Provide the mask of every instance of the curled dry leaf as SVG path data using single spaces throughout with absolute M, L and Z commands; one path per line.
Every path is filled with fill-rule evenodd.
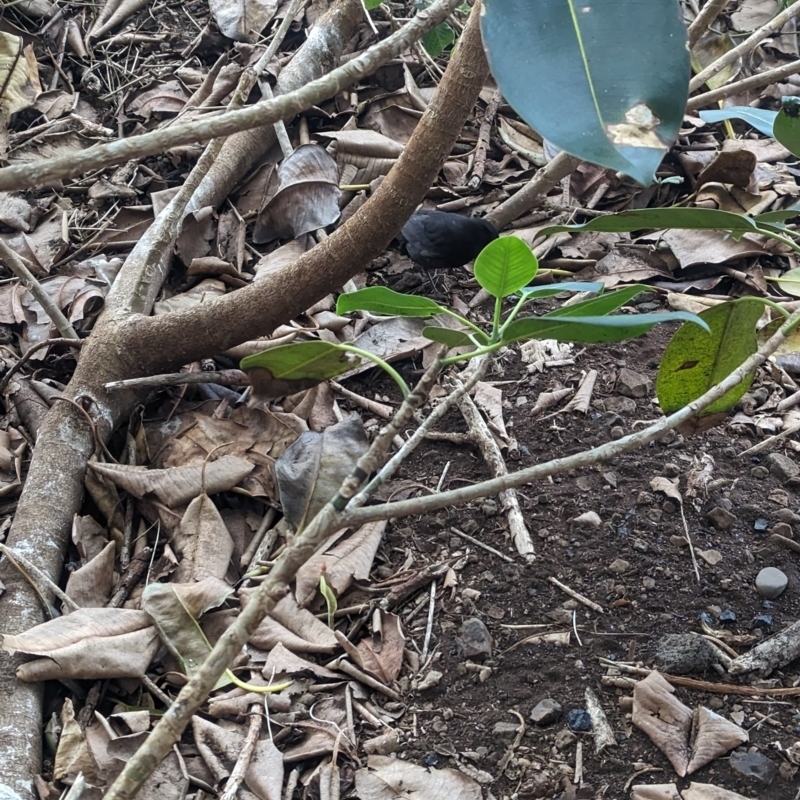
M 655 670 L 645 679 L 636 683 L 634 690 L 632 720 L 633 724 L 642 730 L 664 754 L 682 778 L 686 775 L 689 758 L 689 738 L 691 730 L 692 711 L 674 696 L 674 688 Z
M 298 604 L 303 607 L 307 606 L 316 595 L 320 577 L 323 573 L 327 583 L 339 598 L 355 580 L 368 580 L 375 555 L 380 544 L 386 527 L 386 521 L 382 520 L 362 526 L 350 536 L 345 536 L 340 532 L 331 537 L 331 547 L 318 552 L 298 570 L 296 578 L 296 595 Z
M 174 507 L 187 502 L 198 496 L 204 491 L 208 494 L 214 494 L 231 489 L 253 470 L 253 463 L 234 456 L 224 456 L 205 465 L 192 465 L 159 470 L 148 469 L 136 466 L 103 464 L 96 462 L 90 462 L 90 467 L 139 499 L 150 493 L 154 493 L 161 502 L 170 507 Z
M 309 521 L 335 496 L 344 480 L 367 449 L 368 441 L 361 419 L 356 413 L 320 433 L 310 431 L 305 433 L 280 456 L 274 465 L 279 488 L 282 510 L 289 523 L 297 530 Z
M 174 537 L 173 542 L 177 555 L 181 557 L 181 561 L 172 579 L 179 583 L 190 583 L 209 577 L 221 580 L 225 577 L 234 548 L 234 542 L 215 504 L 206 494 L 202 494 L 190 502 L 182 518 L 179 529 Z
M 23 41 L 20 37 L 0 30 L 0 117 L 7 119 L 14 113 L 31 107 L 41 90 L 38 75 L 38 66 L 32 46 L 23 47 Z
M 674 696 L 674 688 L 655 670 L 645 679 L 635 685 L 632 722 L 647 734 L 653 742 L 669 759 L 679 776 L 683 777 L 699 769 L 750 738 L 745 730 L 702 706 L 693 713 Z
M 2 649 L 12 654 L 17 651 L 43 658 L 22 664 L 17 671 L 17 677 L 26 681 L 61 679 L 105 679 L 143 676 L 159 646 L 158 634 L 149 615 L 143 611 L 107 608 L 79 609 L 68 615 L 46 622 L 18 635 L 3 636 Z
M 256 43 L 259 39 L 261 32 L 273 17 L 278 5 L 278 0 L 210 0 L 209 8 L 223 35 L 235 41 Z
M 417 800 L 480 800 L 482 793 L 479 784 L 458 770 L 448 768 L 444 769 L 429 769 L 398 759 L 394 759 L 384 756 L 373 755 L 368 758 L 367 767 L 356 771 L 356 790 L 360 800 L 395 800 L 399 797 L 413 797 Z
M 266 243 L 278 238 L 294 238 L 332 224 L 340 217 L 339 201 L 340 196 L 338 167 L 332 157 L 320 145 L 308 144 L 297 148 L 281 165 L 278 171 L 279 188 L 260 213 L 254 232 L 253 241 L 257 244 Z

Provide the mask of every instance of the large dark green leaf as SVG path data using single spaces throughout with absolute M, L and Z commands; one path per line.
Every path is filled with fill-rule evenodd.
M 620 308 L 640 293 L 647 291 L 653 291 L 649 287 L 642 285 L 632 285 L 615 291 L 610 292 L 565 306 L 557 308 L 543 315 L 548 318 L 555 317 L 581 317 L 606 315 Z
M 651 183 L 658 165 L 677 136 L 687 101 L 690 69 L 685 30 L 678 0 L 486 0 L 481 29 L 491 69 L 504 96 L 523 119 L 545 138 L 575 156 L 628 174 L 644 185 Z
M 775 119 L 773 128 L 775 139 L 797 157 L 800 152 L 800 99 L 793 97 L 783 97 L 782 106 Z
M 656 382 L 656 391 L 662 410 L 667 414 L 677 411 L 699 397 L 726 377 L 757 349 L 756 324 L 764 308 L 757 300 L 747 299 L 717 305 L 702 312 L 700 316 L 710 328 L 710 334 L 693 325 L 684 325 L 674 334 L 663 355 Z M 704 416 L 730 410 L 747 390 L 752 380 L 752 375 L 703 411 Z
M 612 316 L 566 317 L 562 318 L 548 316 L 524 318 L 516 320 L 503 330 L 503 342 L 508 343 L 525 339 L 555 339 L 559 341 L 581 343 L 618 342 L 644 334 L 657 324 L 665 322 L 684 321 L 698 322 L 698 316 L 687 312 L 669 312 L 663 313 Z
M 753 219 L 746 216 L 714 209 L 696 208 L 669 207 L 665 208 L 651 208 L 627 211 L 594 218 L 585 224 L 547 226 L 539 231 L 539 236 L 548 236 L 554 233 L 576 231 L 626 232 L 667 228 L 709 230 L 724 230 L 740 232 L 757 232 L 757 227 Z
M 340 314 L 356 311 L 368 311 L 379 315 L 426 318 L 443 312 L 447 310 L 437 303 L 427 298 L 403 294 L 384 287 L 376 286 L 359 290 L 355 292 L 340 295 L 337 301 L 336 312 Z
M 259 400 L 266 400 L 289 395 L 310 388 L 324 381 L 342 374 L 360 363 L 360 359 L 354 357 L 335 344 L 322 341 L 310 341 L 283 345 L 243 358 L 239 367 L 247 373 L 251 383 L 254 397 Z

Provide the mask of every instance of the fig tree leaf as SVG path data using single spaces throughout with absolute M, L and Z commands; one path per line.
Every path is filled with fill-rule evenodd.
M 652 183 L 658 165 L 677 137 L 686 105 L 690 72 L 686 30 L 678 0 L 626 0 L 622 2 L 592 2 L 582 0 L 485 0 L 480 26 L 492 73 L 503 95 L 522 118 L 545 139 L 574 156 L 625 173 L 645 185 Z
M 335 344 L 322 341 L 309 341 L 278 346 L 246 357 L 240 361 L 240 368 L 247 373 L 250 380 L 254 397 L 258 400 L 266 400 L 289 395 L 310 388 L 324 381 L 348 371 L 360 363 L 360 359 L 345 351 Z
M 493 241 L 482 250 L 475 261 L 474 272 L 476 280 L 485 290 L 495 297 L 505 297 L 518 291 L 532 281 L 538 270 L 538 262 L 529 245 L 514 236 L 504 236 Z
M 508 343 L 524 339 L 555 339 L 559 341 L 582 343 L 617 342 L 644 334 L 657 324 L 678 321 L 690 321 L 698 324 L 702 324 L 696 315 L 686 312 L 672 312 L 630 315 L 571 317 L 544 316 L 517 319 L 502 330 L 502 341 Z
M 336 313 L 341 314 L 356 311 L 367 311 L 378 315 L 423 318 L 427 318 L 446 311 L 446 309 L 434 301 L 424 297 L 403 294 L 381 286 L 375 286 L 340 295 L 337 301 Z
M 755 299 L 743 299 L 718 305 L 703 311 L 699 316 L 709 327 L 710 333 L 694 325 L 684 325 L 674 334 L 663 355 L 656 382 L 656 393 L 663 412 L 668 415 L 682 408 L 725 378 L 757 349 L 756 324 L 763 311 L 763 305 Z M 752 381 L 752 375 L 704 410 L 703 416 L 730 410 L 748 389 Z

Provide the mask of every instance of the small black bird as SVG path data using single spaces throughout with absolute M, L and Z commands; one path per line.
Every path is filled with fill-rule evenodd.
M 498 238 L 498 230 L 486 219 L 465 217 L 457 214 L 433 210 L 422 210 L 414 213 L 405 224 L 398 238 L 405 246 L 406 251 L 413 261 L 426 269 L 450 269 L 461 266 L 473 260 L 487 244 Z

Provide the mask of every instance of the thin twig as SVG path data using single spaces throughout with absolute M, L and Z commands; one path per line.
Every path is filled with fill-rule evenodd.
M 755 31 L 750 36 L 737 46 L 728 51 L 715 61 L 697 74 L 690 82 L 690 91 L 695 91 L 701 87 L 711 78 L 744 55 L 753 51 L 757 45 L 800 13 L 800 0 L 796 2 L 774 17 L 767 23 Z
M 250 716 L 248 730 L 244 743 L 231 773 L 228 779 L 223 792 L 220 796 L 220 800 L 234 800 L 249 767 L 261 732 L 263 711 L 260 703 L 255 703 L 250 706 L 249 712 Z
M 458 536 L 470 542 L 476 546 L 509 563 L 514 563 L 514 559 L 505 554 L 458 529 L 452 526 L 449 530 Z
M 800 72 L 800 60 L 794 60 L 788 63 L 763 72 L 757 73 L 748 77 L 688 99 L 687 111 L 693 111 L 740 93 L 778 81 Z
M 564 584 L 551 575 L 548 580 L 571 597 L 591 609 L 599 613 L 604 613 L 604 609 L 598 604 Z
M 28 269 L 20 257 L 8 247 L 4 240 L 0 239 L 0 257 L 9 269 L 13 273 L 40 304 L 63 338 L 75 340 L 80 338 L 69 321 L 50 297 L 36 278 Z
M 708 0 L 696 18 L 691 24 L 688 29 L 689 48 L 691 50 L 700 38 L 707 32 L 711 25 L 731 0 Z

